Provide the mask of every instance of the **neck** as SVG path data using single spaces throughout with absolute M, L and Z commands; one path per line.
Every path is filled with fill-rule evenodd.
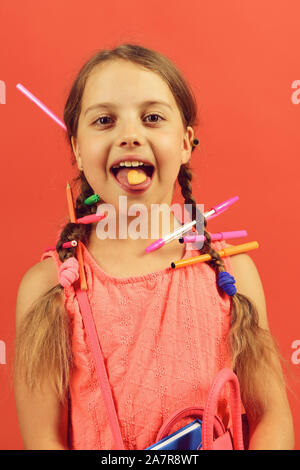
M 100 250 L 106 253 L 116 254 L 118 256 L 123 253 L 122 257 L 131 256 L 140 257 L 147 254 L 145 251 L 146 247 L 153 243 L 154 241 L 171 233 L 177 228 L 181 226 L 180 222 L 175 218 L 173 213 L 170 211 L 167 218 L 160 213 L 157 221 L 151 225 L 150 215 L 143 220 L 135 221 L 136 217 L 121 216 L 117 215 L 113 224 L 108 216 L 107 220 L 103 219 L 103 221 L 93 225 L 89 242 L 89 247 L 96 251 Z M 174 250 L 174 244 L 170 242 L 163 251 L 166 252 L 167 246 Z M 102 239 L 106 234 L 107 238 Z M 178 241 L 176 246 L 178 247 Z

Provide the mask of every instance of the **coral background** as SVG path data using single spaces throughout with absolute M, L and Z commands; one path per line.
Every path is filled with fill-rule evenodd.
M 15 327 L 15 304 L 18 285 L 26 270 L 38 261 L 45 247 L 53 245 L 59 225 L 68 219 L 65 192 L 66 181 L 73 175 L 65 131 L 15 88 L 20 82 L 62 119 L 64 104 L 73 79 L 85 61 L 98 50 L 132 42 L 160 51 L 174 61 L 190 83 L 198 101 L 200 124 L 195 130 L 201 146 L 192 154 L 192 165 L 194 169 L 193 192 L 199 204 L 204 204 L 205 210 L 235 195 L 239 195 L 239 201 L 226 212 L 207 224 L 210 232 L 246 229 L 249 237 L 231 242 L 235 244 L 258 240 L 259 249 L 249 253 L 257 266 L 265 291 L 270 328 L 294 374 L 288 395 L 294 419 L 296 438 L 296 449 L 300 449 L 300 413 L 298 404 L 300 359 L 300 325 L 297 295 L 298 262 L 297 247 L 292 249 L 293 241 L 299 239 L 299 161 L 300 135 L 299 128 L 300 106 L 299 35 L 300 5 L 298 1 L 244 0 L 189 1 L 153 0 L 149 3 L 135 0 L 105 2 L 64 0 L 14 2 L 2 0 L 0 6 L 0 54 L 1 209 L 2 222 L 1 239 L 1 264 L 2 310 L 0 332 L 0 449 L 23 449 L 22 441 L 18 425 L 11 378 Z M 182 201 L 178 193 L 175 200 Z

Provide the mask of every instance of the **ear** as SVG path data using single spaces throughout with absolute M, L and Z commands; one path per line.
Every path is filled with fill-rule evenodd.
M 71 135 L 71 140 L 73 151 L 74 154 L 77 162 L 77 164 L 79 171 L 81 171 L 83 170 L 82 161 L 80 155 L 80 153 L 78 143 L 76 138 L 72 136 Z
M 191 156 L 192 146 L 192 142 L 194 138 L 194 131 L 192 127 L 188 126 L 184 138 L 182 151 L 182 155 L 181 164 L 185 164 L 186 163 L 190 160 Z

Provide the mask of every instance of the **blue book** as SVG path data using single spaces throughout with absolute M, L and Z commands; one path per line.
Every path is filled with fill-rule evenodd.
M 146 450 L 152 449 L 153 450 L 195 450 L 199 445 L 202 446 L 202 420 L 197 419 L 192 422 L 168 436 L 164 438 L 156 443 L 145 449 Z

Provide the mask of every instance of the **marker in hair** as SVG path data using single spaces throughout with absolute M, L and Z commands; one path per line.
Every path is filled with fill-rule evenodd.
M 241 253 L 256 249 L 260 246 L 257 241 L 254 241 L 243 244 L 225 248 L 217 252 L 221 258 Z M 174 269 L 201 262 L 205 262 L 212 259 L 211 255 L 207 254 L 196 256 L 197 257 L 188 258 L 171 263 L 171 267 Z
M 212 242 L 213 241 L 223 240 L 227 239 L 238 238 L 247 236 L 247 231 L 245 230 L 239 230 L 241 231 L 220 232 L 212 234 L 210 234 Z M 203 235 L 192 235 L 188 236 L 182 237 L 179 240 L 180 243 L 191 243 L 205 241 L 206 237 Z
M 76 223 L 76 218 L 73 201 L 71 188 L 68 182 L 67 183 L 66 190 L 68 209 L 70 221 L 72 223 Z
M 72 248 L 77 246 L 77 241 L 75 240 L 71 240 L 73 241 L 66 242 L 62 244 L 62 248 Z M 43 251 L 51 251 L 56 250 L 56 246 L 50 246 L 52 247 L 48 247 Z
M 65 130 L 67 130 L 65 124 L 44 104 L 30 92 L 24 86 L 20 84 L 17 84 L 16 87 L 20 91 L 32 101 L 49 116 Z
M 145 251 L 148 253 L 154 251 L 158 249 L 177 238 L 184 233 L 190 230 L 197 222 L 196 219 L 180 227 L 170 234 L 162 238 L 157 240 L 153 243 L 147 247 Z M 209 219 L 214 217 L 220 214 L 229 208 L 229 206 L 236 202 L 239 198 L 237 195 L 215 206 L 207 212 L 203 213 L 204 218 Z
M 91 214 L 77 219 L 77 223 L 88 224 L 96 222 L 98 222 L 107 216 L 104 215 L 106 214 Z
M 87 290 L 87 284 L 85 275 L 83 258 L 82 251 L 82 242 L 78 239 L 78 244 L 76 249 L 79 268 L 80 286 L 81 290 Z M 76 223 L 76 219 L 74 206 L 73 202 L 72 191 L 70 186 L 68 182 L 67 183 L 66 191 L 67 197 L 67 201 L 70 220 L 72 223 Z
M 71 240 L 73 241 L 70 241 L 63 243 L 62 247 L 65 248 L 69 248 L 76 247 L 78 244 L 76 240 Z
M 100 201 L 100 198 L 98 194 L 94 194 L 90 196 L 84 200 L 84 204 L 88 205 L 92 205 Z

